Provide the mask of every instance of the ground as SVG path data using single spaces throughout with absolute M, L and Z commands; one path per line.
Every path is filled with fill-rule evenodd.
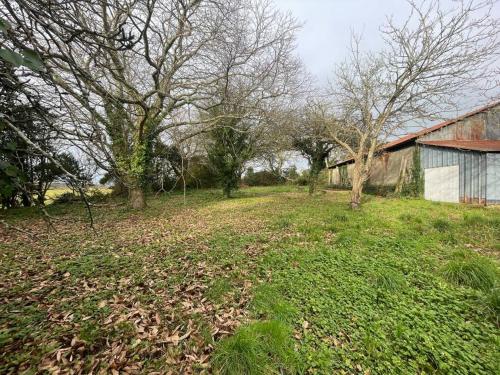
M 265 373 L 362 374 L 415 373 L 491 374 L 500 372 L 498 305 L 498 263 L 500 248 L 500 209 L 427 202 L 419 199 L 392 199 L 368 196 L 361 211 L 348 210 L 348 193 L 331 191 L 311 197 L 294 187 L 243 189 L 232 199 L 222 199 L 220 191 L 205 191 L 150 197 L 148 208 L 142 212 L 131 211 L 117 199 L 95 206 L 95 231 L 89 228 L 83 207 L 76 203 L 49 205 L 56 231 L 49 232 L 36 210 L 24 209 L 0 212 L 4 220 L 18 227 L 37 234 L 36 238 L 0 227 L 0 373 L 211 373 Z M 482 274 L 464 273 L 468 265 L 487 271 Z

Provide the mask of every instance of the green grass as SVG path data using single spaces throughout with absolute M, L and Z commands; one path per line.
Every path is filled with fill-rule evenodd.
M 57 232 L 49 233 L 36 209 L 17 209 L 2 213 L 4 220 L 39 234 L 37 243 L 17 231 L 4 234 L 0 246 L 0 373 L 93 372 L 125 371 L 143 373 L 217 372 L 222 374 L 363 373 L 377 374 L 422 373 L 449 374 L 492 374 L 500 372 L 499 297 L 500 208 L 434 203 L 416 199 L 391 199 L 367 196 L 361 211 L 348 210 L 348 193 L 330 192 L 309 197 L 305 190 L 292 187 L 249 188 L 238 191 L 233 199 L 225 200 L 219 190 L 188 191 L 186 205 L 181 193 L 149 198 L 148 208 L 142 212 L 131 211 L 117 198 L 111 198 L 108 206 L 94 208 L 96 235 L 85 223 L 85 208 L 79 203 L 48 205 L 49 213 L 61 219 L 54 222 Z
M 291 338 L 291 331 L 287 326 L 280 322 L 276 321 L 260 321 L 241 327 L 231 336 L 219 342 L 213 356 L 212 362 L 217 372 L 222 375 L 239 375 L 243 374 L 254 375 L 283 374 L 296 373 L 298 369 L 297 366 L 297 356 L 293 349 L 293 342 Z
M 458 252 L 453 255 L 453 259 L 446 264 L 443 269 L 443 275 L 446 280 L 459 286 L 465 286 L 477 289 L 481 289 L 487 291 L 493 288 L 498 278 L 498 270 L 494 263 L 485 258 L 465 253 L 467 252 Z

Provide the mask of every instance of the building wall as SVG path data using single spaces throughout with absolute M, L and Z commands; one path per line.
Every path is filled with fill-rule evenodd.
M 329 170 L 329 184 L 335 186 L 342 186 L 347 187 L 350 183 L 346 184 L 341 177 L 342 171 L 345 167 L 345 170 L 347 174 L 347 179 L 350 181 L 352 178 L 352 174 L 353 164 L 348 164 L 346 165 L 334 168 Z
M 414 145 L 392 152 L 387 152 L 381 155 L 374 160 L 371 173 L 368 181 L 368 185 L 375 186 L 395 186 L 402 180 L 400 179 L 406 180 L 409 172 L 413 166 L 413 154 L 415 150 L 415 146 Z
M 487 185 L 486 187 L 487 203 L 496 204 L 500 204 L 500 153 L 486 153 L 487 175 Z
M 478 140 L 487 139 L 496 140 L 500 139 L 500 106 L 497 106 L 488 110 L 463 119 L 433 132 L 427 134 L 420 137 L 419 140 Z
M 427 146 L 423 145 L 421 155 L 421 164 L 423 169 L 453 166 L 459 165 L 459 202 L 485 204 L 487 197 L 487 153 L 471 151 L 464 151 L 456 149 Z
M 405 180 L 408 178 L 409 172 L 413 166 L 413 154 L 416 146 L 412 145 L 405 148 L 391 152 L 387 152 L 379 156 L 374 160 L 371 173 L 368 180 L 368 185 L 377 187 L 382 186 L 396 186 L 402 179 Z M 352 180 L 352 174 L 353 164 L 348 164 L 348 165 L 335 168 L 330 170 L 329 181 L 330 184 L 336 186 L 346 186 L 342 182 L 341 174 L 342 172 L 342 167 L 347 169 L 348 180 Z
M 431 168 L 459 166 L 459 194 L 461 202 L 480 203 L 500 203 L 500 154 L 469 151 L 465 151 L 457 149 L 423 146 L 420 155 L 421 168 Z M 500 140 L 500 105 L 476 114 L 432 132 L 419 137 L 419 140 L 478 140 L 485 139 Z M 385 186 L 398 186 L 402 181 L 402 176 L 407 181 L 411 174 L 410 172 L 413 167 L 413 155 L 416 146 L 412 145 L 399 150 L 387 152 L 376 158 L 367 185 L 378 187 Z M 329 179 L 330 184 L 336 186 L 343 186 L 340 168 L 330 170 Z M 345 167 L 351 179 L 353 164 L 349 164 Z

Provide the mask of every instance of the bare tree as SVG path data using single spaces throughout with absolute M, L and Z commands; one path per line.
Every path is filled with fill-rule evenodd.
M 351 203 L 352 208 L 359 207 L 364 184 L 368 179 L 373 160 L 377 152 L 389 137 L 401 132 L 410 120 L 435 118 L 439 114 L 455 108 L 459 94 L 463 94 L 481 82 L 487 81 L 490 73 L 490 63 L 498 57 L 499 47 L 498 33 L 500 22 L 491 15 L 492 1 L 477 2 L 472 0 L 457 1 L 455 9 L 448 11 L 441 10 L 439 1 L 425 0 L 419 4 L 410 0 L 411 13 L 403 25 L 398 25 L 390 18 L 382 31 L 387 48 L 379 53 L 364 53 L 360 51 L 360 39 L 354 36 L 348 60 L 337 66 L 330 93 L 336 120 L 325 120 L 328 124 L 331 138 L 340 145 L 353 160 Z
M 226 76 L 248 78 L 255 84 L 253 99 L 271 97 L 278 94 L 277 88 L 285 83 L 280 77 L 284 64 L 275 64 L 274 61 L 285 61 L 296 25 L 293 20 L 272 9 L 268 1 L 202 0 L 123 0 L 54 2 L 50 0 L 2 0 L 1 14 L 13 26 L 7 34 L 10 43 L 20 48 L 28 48 L 40 54 L 44 64 L 43 78 L 56 86 L 58 99 L 67 118 L 64 128 L 67 139 L 95 160 L 98 165 L 127 187 L 132 208 L 145 207 L 144 182 L 152 140 L 173 127 L 185 125 L 190 121 L 184 114 L 195 106 L 205 108 L 215 86 L 218 91 Z M 228 56 L 230 60 L 229 65 L 221 59 Z
M 311 195 L 315 193 L 318 181 L 321 172 L 327 166 L 326 163 L 331 151 L 335 146 L 328 134 L 327 122 L 325 121 L 328 117 L 326 104 L 320 101 L 311 101 L 301 108 L 299 113 L 294 114 L 289 133 L 293 148 L 302 154 L 303 157 L 307 159 L 309 166 L 309 194 Z

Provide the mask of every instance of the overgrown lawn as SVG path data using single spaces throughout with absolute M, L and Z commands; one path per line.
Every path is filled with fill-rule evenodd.
M 49 211 L 57 217 L 55 233 L 47 233 L 43 220 L 32 210 L 17 210 L 0 213 L 7 222 L 39 234 L 37 241 L 17 232 L 0 232 L 0 373 L 73 371 L 77 373 L 200 373 L 219 372 L 224 374 L 313 373 L 379 374 L 396 373 L 491 374 L 500 372 L 499 297 L 500 209 L 435 203 L 411 199 L 387 199 L 369 196 L 360 212 L 347 209 L 347 192 L 327 192 L 311 197 L 293 187 L 243 189 L 234 199 L 224 200 L 218 191 L 189 192 L 185 201 L 182 195 L 152 197 L 145 212 L 132 212 L 119 201 L 110 201 L 95 208 L 96 234 L 86 225 L 83 207 L 76 203 L 50 206 Z

